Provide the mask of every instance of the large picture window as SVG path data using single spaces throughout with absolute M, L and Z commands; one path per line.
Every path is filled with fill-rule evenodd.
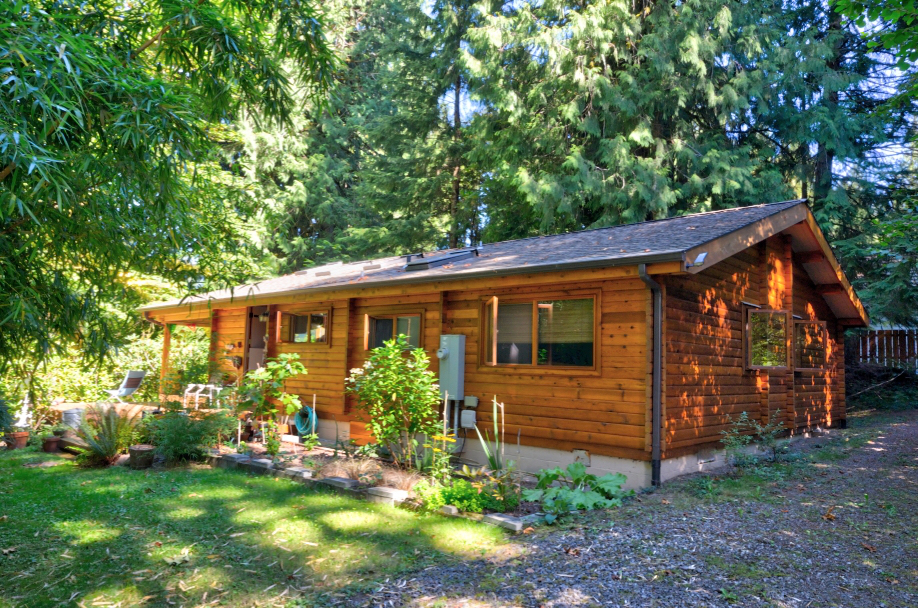
M 750 309 L 747 313 L 746 334 L 746 343 L 747 363 L 750 368 L 766 368 L 787 367 L 788 363 L 787 332 L 787 323 L 788 315 L 786 311 L 764 310 L 754 310 Z
M 278 313 L 278 342 L 322 344 L 328 344 L 329 311 L 315 311 L 302 313 Z
M 797 321 L 795 325 L 794 350 L 795 362 L 795 369 L 822 369 L 826 363 L 826 331 L 824 322 L 812 321 Z
M 391 340 L 400 335 L 404 335 L 409 345 L 415 348 L 420 348 L 421 318 L 420 314 L 406 314 L 404 315 L 368 315 L 366 326 L 366 349 L 371 350 L 383 346 L 386 341 Z
M 487 365 L 518 365 L 572 367 L 594 367 L 595 298 L 514 300 L 506 301 L 493 296 L 484 304 L 485 361 Z

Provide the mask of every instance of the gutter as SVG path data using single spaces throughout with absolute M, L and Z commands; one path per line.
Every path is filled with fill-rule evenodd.
M 661 486 L 661 480 L 662 382 L 662 314 L 662 290 L 661 285 L 647 274 L 646 264 L 642 263 L 638 267 L 638 272 L 641 279 L 651 289 L 653 301 L 653 350 L 652 373 L 652 422 L 651 445 L 652 450 L 651 459 L 651 486 Z
M 189 296 L 180 301 L 163 304 L 155 304 L 139 307 L 140 312 L 203 304 L 236 303 L 242 304 L 249 298 L 288 295 L 303 293 L 318 293 L 353 289 L 360 290 L 372 286 L 394 286 L 456 281 L 471 279 L 573 270 L 638 265 L 677 261 L 684 262 L 684 253 L 681 249 L 659 253 L 616 259 L 593 259 L 570 263 L 560 263 L 531 266 L 521 266 L 509 269 L 487 270 L 448 275 L 437 274 L 425 276 L 416 276 L 409 272 L 404 278 L 386 279 L 356 283 L 337 283 L 323 286 L 294 288 L 288 290 L 257 293 L 237 297 L 203 299 L 206 294 L 199 296 Z M 251 292 L 255 286 L 244 286 Z

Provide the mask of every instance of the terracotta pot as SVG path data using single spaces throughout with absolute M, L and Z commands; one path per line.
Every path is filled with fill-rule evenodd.
M 6 434 L 7 450 L 26 448 L 30 433 L 27 431 L 10 432 Z
M 129 452 L 130 456 L 129 465 L 131 469 L 143 469 L 150 468 L 154 462 L 155 450 L 154 446 L 147 444 L 130 445 Z
M 60 451 L 59 444 L 62 438 L 58 436 L 52 436 L 50 437 L 45 437 L 43 440 L 43 444 L 42 448 L 44 452 L 51 453 L 55 453 Z

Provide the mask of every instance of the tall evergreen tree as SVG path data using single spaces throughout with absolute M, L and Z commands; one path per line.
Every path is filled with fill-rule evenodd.
M 462 105 L 468 91 L 468 75 L 463 64 L 463 45 L 467 32 L 475 23 L 477 12 L 471 0 L 437 1 L 429 5 L 382 0 L 377 2 L 366 27 L 378 33 L 367 51 L 376 54 L 376 91 L 380 97 L 369 111 L 367 118 L 367 138 L 376 152 L 365 160 L 361 194 L 366 202 L 383 215 L 388 237 L 399 249 L 409 251 L 432 246 L 454 246 L 479 238 L 479 192 L 481 173 L 468 162 L 468 153 L 475 146 L 466 136 Z

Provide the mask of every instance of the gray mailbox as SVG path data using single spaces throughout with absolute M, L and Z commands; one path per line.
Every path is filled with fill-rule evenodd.
M 464 372 L 466 335 L 441 335 L 437 356 L 439 360 L 439 384 L 442 398 L 447 394 L 450 400 L 464 400 Z

